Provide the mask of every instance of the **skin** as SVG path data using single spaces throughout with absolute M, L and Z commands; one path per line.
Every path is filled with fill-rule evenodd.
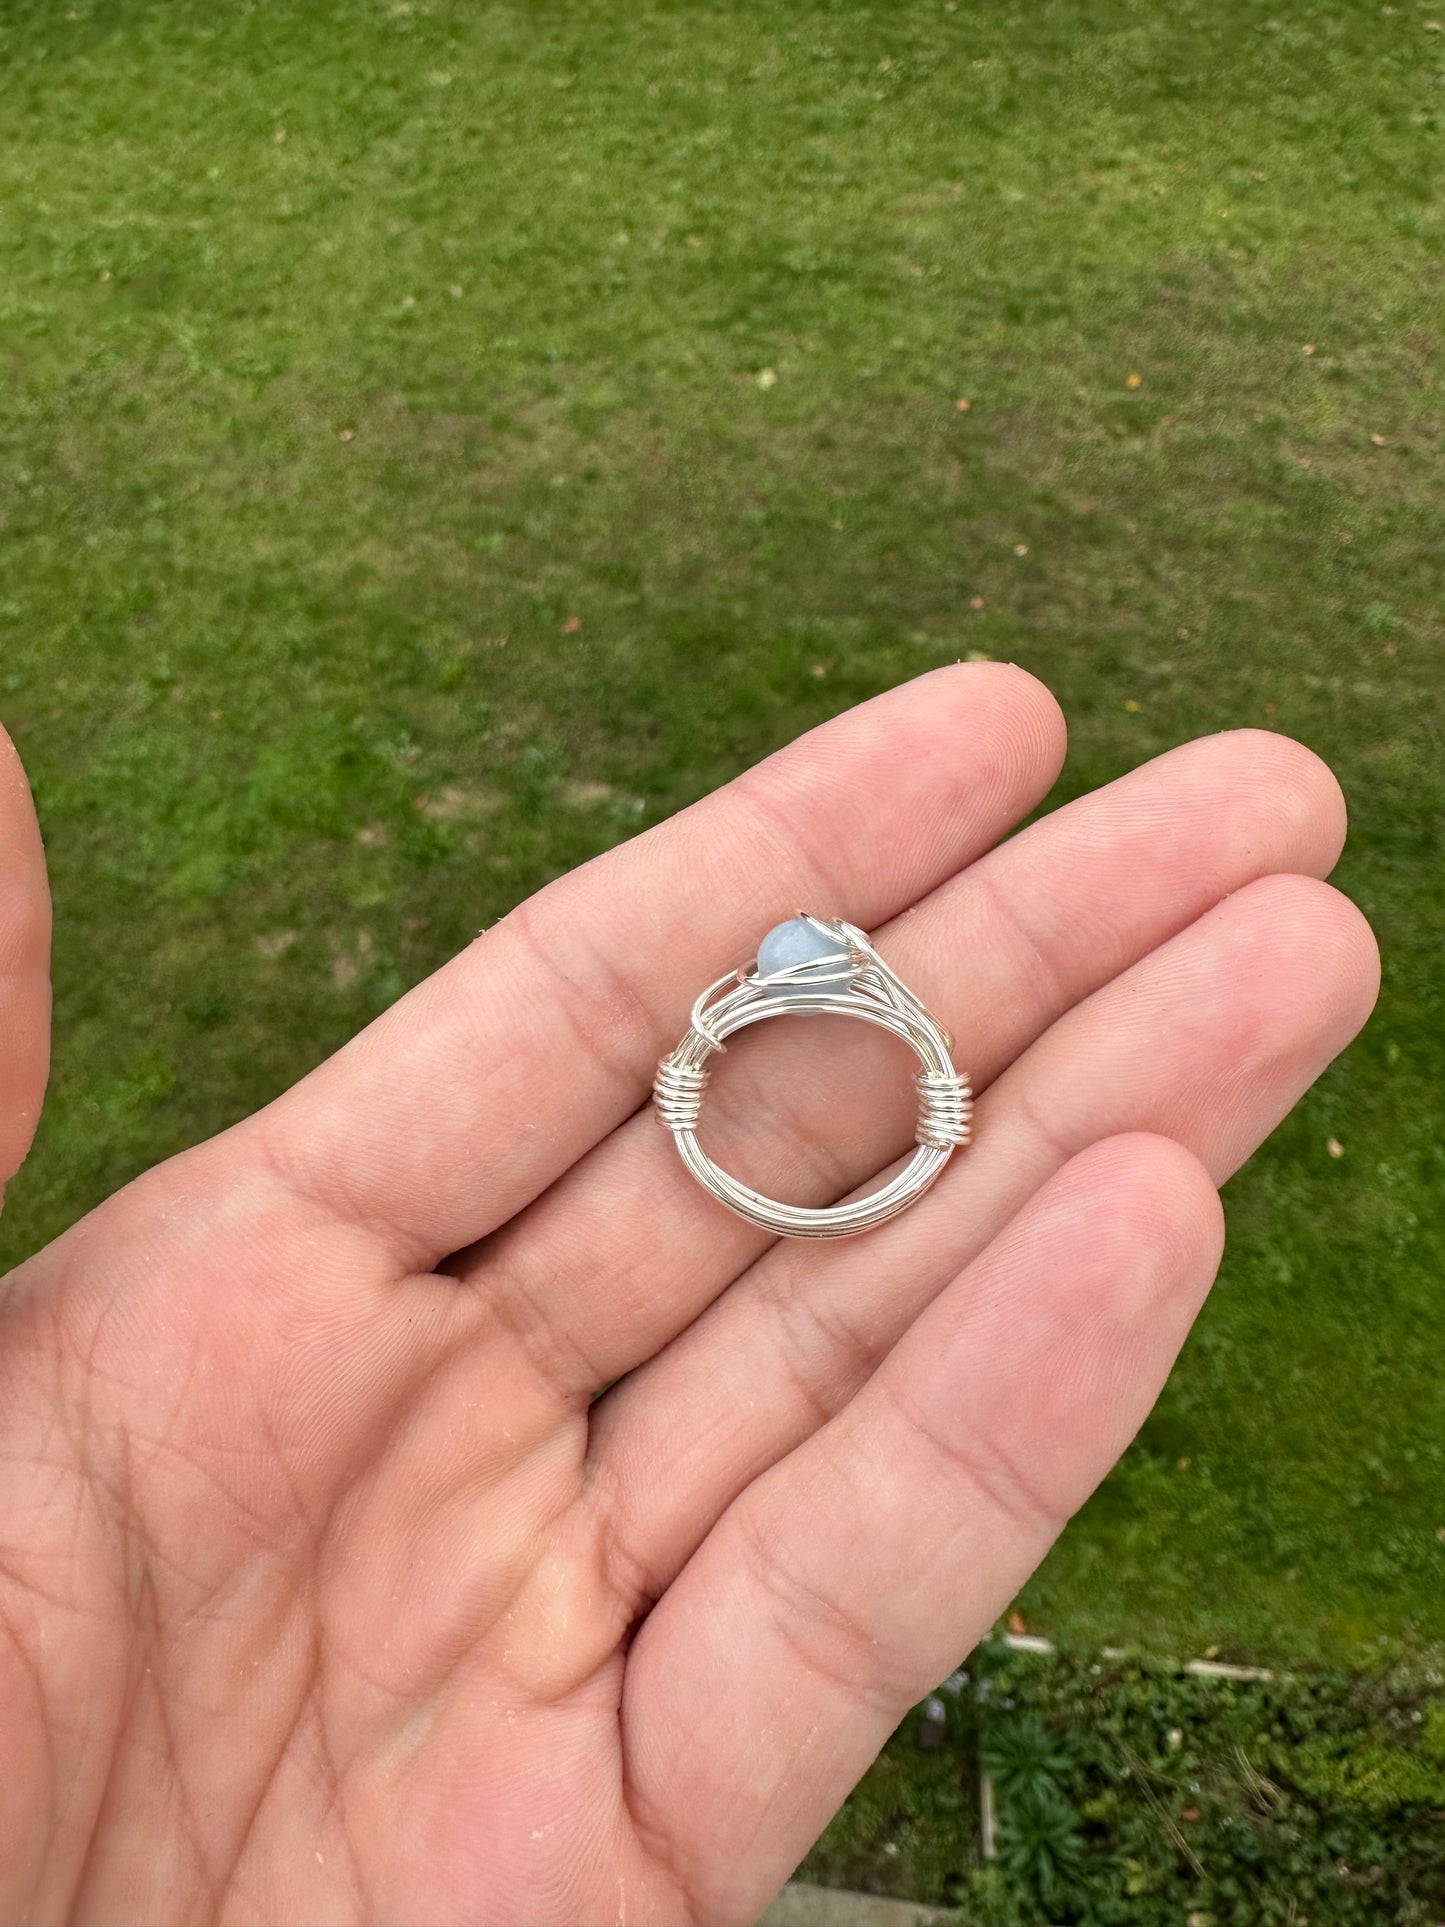
M 1297 743 L 1254 731 L 1192 742 L 1002 841 L 1051 788 L 1065 727 L 1050 693 L 1018 668 L 980 663 L 936 672 L 830 722 L 683 814 L 541 891 L 264 1112 L 138 1179 L 8 1278 L 0 1302 L 0 1917 L 8 1920 L 743 1923 L 760 1913 L 901 1716 L 985 1631 L 1147 1415 L 1217 1268 L 1223 1236 L 1217 1189 L 1362 1025 L 1377 990 L 1376 948 L 1359 912 L 1324 882 L 1344 838 L 1343 800 L 1327 768 Z M 772 1243 L 694 1186 L 645 1104 L 656 1058 L 680 1036 L 695 992 L 799 906 L 856 920 L 952 1031 L 980 1092 L 976 1143 L 913 1210 L 866 1236 L 833 1244 Z M 821 1204 L 872 1180 L 911 1141 L 911 1061 L 871 1027 L 825 1019 L 758 1028 L 719 1064 L 703 1125 L 716 1156 L 777 1195 Z M 22 776 L 8 745 L 0 762 L 0 1169 L 13 1174 L 28 1144 L 43 1091 L 48 913 L 40 845 Z

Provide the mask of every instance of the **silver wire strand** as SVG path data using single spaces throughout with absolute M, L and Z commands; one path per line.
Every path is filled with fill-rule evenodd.
M 837 945 L 830 953 L 761 977 L 754 964 L 722 976 L 704 990 L 693 1005 L 688 1032 L 658 1066 L 653 1098 L 661 1123 L 672 1132 L 684 1164 L 703 1187 L 741 1217 L 779 1236 L 829 1238 L 851 1235 L 887 1221 L 917 1200 L 937 1179 L 953 1152 L 971 1140 L 973 1107 L 969 1080 L 953 1067 L 951 1035 L 897 977 L 861 930 L 846 921 L 800 913 L 800 918 Z M 776 1016 L 827 1013 L 858 1018 L 889 1031 L 913 1048 L 922 1066 L 914 1081 L 920 1098 L 915 1151 L 901 1170 L 873 1193 L 827 1207 L 794 1206 L 766 1197 L 716 1166 L 696 1141 L 712 1054 L 725 1051 L 727 1038 L 751 1024 Z

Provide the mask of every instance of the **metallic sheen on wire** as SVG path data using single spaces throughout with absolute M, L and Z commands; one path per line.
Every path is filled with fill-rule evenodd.
M 672 1131 L 685 1165 L 710 1193 L 747 1220 L 778 1235 L 808 1238 L 842 1237 L 881 1224 L 913 1203 L 937 1178 L 955 1150 L 971 1140 L 972 1100 L 968 1079 L 954 1069 L 951 1036 L 900 981 L 860 929 L 842 920 L 800 914 L 800 921 L 831 943 L 827 953 L 760 977 L 755 964 L 724 975 L 704 990 L 693 1006 L 689 1031 L 658 1067 L 653 1096 L 661 1122 Z M 754 1022 L 789 1014 L 831 1014 L 861 1018 L 886 1029 L 912 1047 L 923 1066 L 914 1081 L 920 1097 L 915 1152 L 906 1165 L 876 1192 L 841 1204 L 813 1209 L 771 1200 L 720 1169 L 699 1146 L 697 1138 L 712 1053 L 724 1051 L 727 1038 Z

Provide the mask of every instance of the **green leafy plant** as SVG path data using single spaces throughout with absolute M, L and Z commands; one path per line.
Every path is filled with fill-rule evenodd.
M 959 1905 L 969 1927 L 1182 1927 L 1434 1927 L 1445 1914 L 1445 1683 L 1425 1666 L 1370 1677 L 1326 1669 L 1240 1681 L 1200 1678 L 1143 1658 L 1100 1660 L 1084 1649 L 1050 1656 L 1019 1653 L 986 1641 L 971 1664 L 983 1692 L 951 1701 L 942 1743 L 930 1756 L 918 1751 L 915 1719 L 906 1722 L 804 1866 L 805 1877 Z M 992 1778 L 997 1815 L 997 1860 L 984 1863 L 976 1787 L 980 1768 Z
M 1037 1715 L 1026 1711 L 1013 1714 L 1006 1713 L 990 1723 L 980 1756 L 984 1770 L 993 1778 L 1001 1795 L 1012 1800 L 1042 1789 L 1054 1789 L 1072 1773 L 1074 1762 L 1072 1750 L 1046 1726 Z
M 1038 1776 L 1014 1788 L 1002 1803 L 999 1816 L 998 1855 L 1002 1867 L 1017 1889 L 1052 1913 L 1081 1897 L 1086 1869 L 1086 1851 L 1079 1815 L 1062 1788 L 1047 1776 Z
M 1068 1902 L 1077 1894 L 1084 1865 L 1084 1845 L 1080 1817 L 1064 1789 L 1073 1777 L 1075 1762 L 1071 1751 L 1034 1712 L 1004 1713 L 990 1721 L 980 1754 L 982 1768 L 993 1780 L 998 1813 L 998 1855 L 1003 1868 L 1018 1888 L 1049 1909 Z

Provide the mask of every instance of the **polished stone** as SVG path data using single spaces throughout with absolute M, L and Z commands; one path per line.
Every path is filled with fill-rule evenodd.
M 793 918 L 780 924 L 769 931 L 760 944 L 757 955 L 758 976 L 766 976 L 823 957 L 838 953 L 842 947 L 839 941 L 799 918 Z M 836 969 L 811 976 L 808 981 L 813 984 L 846 985 L 853 975 L 851 961 L 840 961 Z M 765 995 L 780 995 L 799 985 L 800 979 L 789 984 L 762 987 Z

